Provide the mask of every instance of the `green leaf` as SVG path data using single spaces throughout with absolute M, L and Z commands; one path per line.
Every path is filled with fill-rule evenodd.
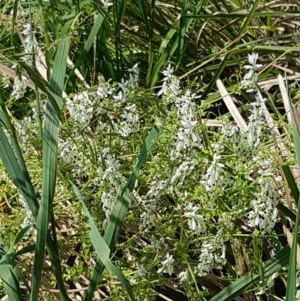
M 293 232 L 293 241 L 291 250 L 290 255 L 289 264 L 288 275 L 287 284 L 286 297 L 285 301 L 295 301 L 296 291 L 296 283 L 297 263 L 297 250 L 299 249 L 298 242 L 298 237 L 297 232 Z M 300 205 L 300 201 L 298 198 L 298 205 L 296 219 L 294 229 L 299 229 L 299 219 Z
M 247 290 L 255 286 L 260 280 L 260 275 L 253 271 L 250 271 L 239 279 L 234 282 L 225 288 L 220 292 L 209 300 L 212 301 L 231 301 L 233 300 Z M 273 257 L 266 262 L 263 267 L 264 269 L 264 274 L 266 278 L 270 277 L 272 275 L 277 272 L 284 267 L 289 263 L 290 249 L 288 245 L 283 248 Z
M 297 255 L 297 250 L 299 249 L 298 242 L 298 231 L 294 231 L 293 236 L 293 241 L 290 256 L 290 260 L 288 273 L 287 286 L 286 301 L 294 301 L 296 294 L 296 284 L 297 262 Z M 290 103 L 293 119 L 292 125 L 294 142 L 295 146 L 296 156 L 298 166 L 300 162 L 300 117 L 298 111 L 294 106 Z M 288 178 L 287 178 L 289 186 L 291 189 L 297 205 L 297 209 L 296 220 L 295 224 L 294 229 L 299 229 L 299 220 L 300 204 L 300 200 L 299 191 L 294 179 L 288 171 L 287 168 L 285 168 Z
M 20 291 L 17 267 L 13 267 L 9 265 L 5 264 L 0 266 L 0 277 L 3 283 L 6 292 L 8 296 L 10 301 L 22 301 L 21 291 Z
M 123 274 L 121 270 L 114 265 L 109 258 L 110 254 L 110 250 L 103 238 L 100 234 L 95 224 L 91 215 L 90 214 L 78 189 L 73 183 L 71 183 L 74 191 L 76 195 L 83 207 L 85 215 L 87 216 L 91 229 L 89 235 L 95 249 L 99 258 L 103 264 L 107 269 L 110 272 L 118 278 L 122 284 L 129 296 L 131 300 L 135 300 L 131 287 L 128 281 Z
M 284 165 L 283 167 L 282 165 L 282 169 L 284 173 L 286 179 L 288 183 L 289 188 L 290 188 L 294 199 L 297 205 L 298 205 L 299 194 L 299 190 L 294 178 L 294 177 L 289 167 L 289 166 Z
M 37 237 L 32 280 L 32 291 L 30 297 L 30 301 L 37 301 L 41 279 L 45 248 L 48 232 L 48 227 L 50 215 L 52 214 L 52 202 L 54 197 L 56 180 L 57 152 L 59 133 L 61 124 L 58 112 L 54 107 L 51 101 L 47 100 L 43 136 L 43 160 L 42 183 L 42 197 L 37 219 Z M 69 48 L 70 40 L 69 36 L 66 36 L 61 39 L 57 52 L 50 81 L 50 86 L 58 93 L 53 95 L 59 109 L 61 109 L 62 103 L 62 93 L 64 84 L 67 60 Z M 59 277 L 62 279 L 57 279 L 60 284 L 60 292 L 62 300 L 68 300 L 67 294 L 63 284 L 62 277 Z M 58 253 L 57 246 L 52 244 L 54 253 Z M 59 265 L 55 268 L 59 269 Z

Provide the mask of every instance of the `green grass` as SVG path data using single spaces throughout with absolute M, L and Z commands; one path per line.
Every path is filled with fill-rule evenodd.
M 300 7 L 288 2 L 284 11 L 273 1 L 243 1 L 133 1 L 115 0 L 107 7 L 100 1 L 27 1 L 10 1 L 0 4 L 0 158 L 0 225 L 1 229 L 0 254 L 0 297 L 7 295 L 10 300 L 94 300 L 102 298 L 106 300 L 273 300 L 296 300 L 298 259 L 297 255 L 299 191 L 295 165 L 299 164 L 299 131 L 297 114 L 289 115 L 290 106 L 299 101 L 298 68 L 299 39 L 297 29 Z M 256 77 L 252 88 L 244 88 L 241 83 L 248 69 L 247 55 L 259 53 L 257 64 L 264 65 L 254 70 Z M 16 97 L 16 82 L 24 76 L 28 77 L 20 97 Z M 235 124 L 247 126 L 248 132 L 233 130 Z M 262 224 L 269 219 L 272 227 L 264 233 Z M 220 79 L 224 86 L 222 93 L 230 95 L 226 98 L 221 96 Z M 256 205 L 266 216 L 255 215 Z M 261 110 L 253 108 L 252 102 L 259 102 Z M 37 42 L 34 47 L 28 42 L 34 38 Z M 157 97 L 162 86 L 167 89 Z M 166 73 L 172 67 L 172 75 Z

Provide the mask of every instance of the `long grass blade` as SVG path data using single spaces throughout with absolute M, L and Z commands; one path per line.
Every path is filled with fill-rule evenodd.
M 57 154 L 58 141 L 60 126 L 60 118 L 51 102 L 49 100 L 47 103 L 43 137 L 43 163 L 42 186 L 42 198 L 37 220 L 37 238 L 35 254 L 35 259 L 33 269 L 32 286 L 32 292 L 29 300 L 34 301 L 38 300 L 38 296 L 42 273 L 42 264 L 44 260 L 44 252 L 47 238 L 49 219 L 52 212 L 52 202 L 54 197 L 56 180 Z M 56 56 L 53 68 L 53 71 L 50 82 L 50 86 L 59 94 L 53 95 L 60 110 L 62 104 L 62 97 L 57 96 L 62 94 L 64 84 L 67 61 L 69 48 L 70 38 L 66 36 L 61 39 Z M 66 291 L 62 291 L 61 296 L 62 300 L 68 300 Z
M 252 287 L 254 287 L 260 280 L 259 274 L 253 271 L 250 271 L 242 277 L 231 284 L 225 288 L 220 292 L 212 298 L 211 297 L 210 301 L 229 301 L 233 300 L 241 294 Z M 280 250 L 277 254 L 266 262 L 263 267 L 264 269 L 264 274 L 266 278 L 277 272 L 284 267 L 289 263 L 290 250 L 290 246 L 286 246 Z
M 295 200 L 298 206 L 297 210 L 295 226 L 294 227 L 295 231 L 294 232 L 291 250 L 290 257 L 287 286 L 286 301 L 294 301 L 296 294 L 296 284 L 297 262 L 297 251 L 299 248 L 298 243 L 298 239 L 297 235 L 299 227 L 299 218 L 300 206 L 299 189 L 298 192 L 298 199 Z M 290 103 L 292 114 L 292 126 L 295 149 L 298 166 L 300 165 L 300 119 L 299 114 L 295 107 Z M 291 185 L 290 183 L 289 186 L 294 188 L 295 197 L 297 193 L 294 187 L 293 179 L 289 178 L 287 182 L 291 181 Z
M 24 198 L 35 219 L 37 219 L 39 206 L 24 160 L 17 140 L 13 126 L 7 113 L 4 105 L 2 102 L 2 94 L 0 94 L 0 102 L 2 110 L 0 113 L 0 157 L 10 177 Z M 47 241 L 47 249 L 57 281 L 58 286 L 62 292 L 66 295 L 63 283 L 58 256 L 55 246 L 49 233 L 48 232 Z M 4 132 L 3 128 L 5 129 L 6 133 Z
M 14 301 L 22 301 L 22 298 L 19 284 L 18 273 L 17 267 L 13 267 L 9 265 L 5 264 L 1 264 L 0 267 L 0 277 L 2 281 L 9 300 Z
M 103 238 L 100 234 L 96 226 L 92 217 L 89 212 L 81 195 L 77 187 L 72 183 L 73 190 L 82 205 L 85 214 L 88 219 L 89 223 L 91 229 L 89 235 L 95 249 L 99 258 L 108 271 L 115 275 L 119 279 L 129 296 L 131 300 L 135 300 L 131 287 L 128 281 L 123 274 L 121 270 L 114 265 L 109 258 L 110 254 L 110 250 Z

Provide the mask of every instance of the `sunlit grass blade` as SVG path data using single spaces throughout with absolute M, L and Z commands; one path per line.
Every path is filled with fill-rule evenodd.
M 286 179 L 288 183 L 288 184 L 293 196 L 296 203 L 297 204 L 298 204 L 299 194 L 299 190 L 293 175 L 289 167 L 289 166 L 284 165 L 283 167 L 282 165 L 282 169 L 284 173 Z
M 158 140 L 162 132 L 162 128 L 155 126 L 150 132 L 146 138 L 143 145 L 138 158 L 137 162 L 131 175 L 125 187 L 122 192 L 122 194 L 118 197 L 110 218 L 103 238 L 112 252 L 114 249 L 118 239 L 118 237 L 124 221 L 130 201 L 130 195 L 134 188 L 135 183 L 138 177 L 139 172 L 142 167 L 145 163 L 148 157 L 154 146 Z M 99 278 L 103 271 L 104 267 L 101 261 L 98 259 L 95 266 L 88 290 L 86 296 L 85 301 L 89 301 L 92 300 L 94 292 L 97 286 Z
M 293 234 L 293 239 L 290 257 L 288 276 L 287 286 L 286 301 L 294 301 L 296 294 L 296 284 L 297 262 L 297 250 L 299 249 L 298 242 L 298 235 L 297 237 L 299 226 L 299 216 L 300 208 L 299 189 L 298 191 L 298 199 L 295 199 L 298 209 L 297 207 L 296 221 L 294 227 L 295 230 Z M 292 124 L 294 143 L 295 145 L 296 159 L 299 167 L 300 164 L 300 118 L 298 112 L 294 106 L 290 103 L 292 114 L 292 120 L 293 120 Z M 291 178 L 288 180 L 292 183 L 288 186 L 292 186 L 294 191 L 294 197 L 297 197 L 297 192 L 294 186 L 294 184 Z
M 5 264 L 0 264 L 0 277 L 4 286 L 6 292 L 9 299 L 9 300 L 16 301 L 21 301 L 23 300 L 21 294 L 19 283 L 18 271 L 17 267 L 12 267 L 11 265 Z
M 28 206 L 32 213 L 34 218 L 37 219 L 39 206 L 24 160 L 16 137 L 14 128 L 7 113 L 1 97 L 0 100 L 2 110 L 0 116 L 1 125 L 0 128 L 0 157 L 9 175 L 20 192 L 26 201 Z M 49 233 L 47 239 L 47 248 L 50 259 L 52 263 L 52 267 L 56 277 L 58 286 L 63 293 L 64 291 L 64 287 L 58 258 L 57 245 L 55 247 Z M 6 131 L 7 135 L 3 132 L 3 126 Z
M 15 238 L 13 242 L 10 247 L 6 246 L 7 250 L 6 254 L 2 254 L 0 262 L 0 277 L 2 281 L 10 301 L 11 300 L 19 301 L 23 300 L 21 295 L 20 286 L 20 277 L 23 278 L 23 276 L 17 267 L 15 257 L 16 257 L 15 250 L 15 245 L 31 230 L 32 226 L 28 225 L 21 230 Z
M 49 218 L 52 213 L 52 202 L 54 197 L 56 180 L 57 154 L 58 141 L 60 128 L 60 118 L 51 102 L 48 100 L 46 108 L 43 136 L 43 160 L 42 183 L 42 198 L 37 220 L 37 236 L 35 256 L 32 281 L 32 292 L 29 300 L 34 301 L 38 300 L 39 290 L 41 279 L 45 248 L 48 231 Z M 57 52 L 53 68 L 53 72 L 50 81 L 50 86 L 59 94 L 53 95 L 59 109 L 61 109 L 62 103 L 62 97 L 57 95 L 62 95 L 65 77 L 66 67 L 69 48 L 70 38 L 66 36 L 61 39 Z M 61 300 L 68 300 L 67 293 L 61 288 Z
M 1 115 L 0 116 L 1 123 L 0 130 L 0 153 L 1 159 L 6 169 L 14 183 L 21 193 L 26 201 L 32 213 L 35 218 L 37 217 L 38 209 L 38 204 L 32 184 L 22 155 L 15 135 L 14 130 L 2 99 L 2 95 L 0 94 Z M 8 135 L 10 139 L 8 139 L 3 129 L 4 126 Z M 14 146 L 13 150 L 12 144 Z
M 297 249 L 299 252 L 298 239 L 298 231 L 294 231 L 293 235 L 293 239 L 292 246 L 290 254 L 289 265 L 288 275 L 287 284 L 286 299 L 284 300 L 291 301 L 295 301 L 296 291 L 296 283 L 297 263 Z M 298 206 L 297 210 L 296 221 L 294 227 L 294 229 L 299 229 L 299 219 L 300 205 L 300 201 L 298 198 Z
M 90 227 L 90 231 L 89 236 L 99 258 L 108 271 L 117 277 L 120 281 L 124 288 L 128 294 L 131 300 L 135 300 L 131 287 L 128 281 L 123 274 L 121 270 L 114 265 L 109 258 L 110 254 L 110 250 L 106 243 L 100 234 L 94 222 L 92 217 L 89 212 L 81 195 L 77 187 L 72 183 L 73 189 L 78 199 L 82 205 L 85 214 L 88 219 Z
M 148 68 L 145 81 L 145 84 L 146 88 L 149 84 L 149 81 L 151 73 L 153 67 L 154 57 L 155 56 L 153 50 L 153 24 L 154 20 L 155 4 L 155 0 L 151 0 L 151 10 L 150 17 L 149 17 L 145 6 L 145 2 L 140 0 L 136 2 L 138 3 L 137 4 L 141 13 L 145 26 L 147 35 L 149 39 L 148 43 L 149 47 L 148 56 Z M 150 18 L 151 24 L 149 21 Z

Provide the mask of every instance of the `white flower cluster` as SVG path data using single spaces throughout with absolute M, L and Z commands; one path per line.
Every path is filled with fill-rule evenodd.
M 228 142 L 232 144 L 233 149 L 234 153 L 237 153 L 241 155 L 246 158 L 251 158 L 254 150 L 259 146 L 261 141 L 262 127 L 265 123 L 263 116 L 263 111 L 258 99 L 258 103 L 252 103 L 251 113 L 249 117 L 248 128 L 248 132 L 242 132 L 238 127 L 227 124 L 223 127 L 221 131 L 222 135 L 226 138 Z M 215 145 L 214 144 L 214 148 L 220 150 L 223 144 L 219 143 Z
M 168 184 L 169 183 L 165 180 L 160 180 L 158 181 L 156 180 L 151 183 L 150 188 L 146 194 L 145 196 L 141 196 L 141 201 L 139 205 L 143 210 L 142 214 L 140 215 L 141 221 L 139 225 L 140 232 L 141 231 L 145 233 L 149 232 L 151 228 L 155 225 L 156 217 L 157 217 L 156 212 L 156 210 L 158 206 L 158 200 L 159 200 Z
M 198 265 L 194 268 L 195 273 L 200 277 L 206 276 L 212 268 L 218 269 L 222 269 L 223 267 L 226 263 L 225 245 L 221 245 L 223 244 L 217 245 L 216 243 L 204 242 L 201 247 L 201 248 Z
M 28 53 L 36 52 L 38 44 L 35 35 L 36 31 L 32 31 L 31 25 L 29 23 L 26 23 L 23 25 L 23 29 L 21 33 L 24 35 L 24 44 L 25 52 Z M 26 57 L 27 59 L 27 56 Z
M 189 160 L 189 159 L 184 160 L 179 166 L 174 168 L 173 172 L 170 177 L 169 189 L 170 193 L 176 192 L 179 195 L 183 194 L 182 193 L 182 189 L 181 189 L 184 184 L 184 180 L 190 175 L 195 168 L 197 164 L 196 160 L 194 159 Z
M 164 96 L 165 101 L 168 103 L 172 102 L 176 100 L 177 96 L 181 94 L 180 83 L 176 76 L 172 73 L 174 73 L 174 67 L 173 69 L 169 63 L 167 69 L 162 72 L 164 76 L 163 83 L 163 84 L 160 91 L 158 92 L 157 96 Z
M 167 273 L 171 276 L 174 271 L 174 269 L 173 265 L 175 261 L 172 254 L 171 256 L 168 251 L 165 257 L 165 261 L 164 259 L 161 263 L 161 267 L 158 269 L 157 273 L 159 274 L 163 273 Z
M 170 155 L 171 160 L 177 160 L 181 157 L 186 157 L 188 152 L 190 157 L 194 152 L 193 147 L 201 145 L 201 139 L 199 135 L 196 131 L 197 122 L 195 114 L 195 105 L 193 102 L 195 95 L 188 90 L 182 97 L 178 96 L 175 101 L 175 105 L 177 109 L 177 114 L 179 118 L 180 125 L 176 134 L 176 138 L 177 138 Z
M 91 100 L 91 99 L 87 91 L 84 91 L 74 96 L 73 100 L 67 98 L 66 103 L 68 109 L 70 114 L 74 121 L 79 123 L 80 124 L 84 127 L 88 126 L 92 118 L 94 110 L 95 101 Z
M 261 186 L 261 191 L 252 202 L 253 206 L 253 210 L 250 211 L 248 215 L 249 221 L 249 226 L 254 228 L 258 228 L 262 234 L 266 234 L 270 233 L 273 229 L 276 222 L 277 217 L 278 213 L 278 209 L 276 207 L 278 204 L 280 196 L 274 186 L 268 178 L 267 180 L 263 177 L 258 178 L 258 182 Z
M 129 86 L 132 87 L 138 87 L 139 83 L 139 79 L 140 71 L 138 67 L 138 63 L 136 63 L 133 67 L 128 69 L 129 75 Z
M 247 74 L 244 77 L 242 81 L 242 85 L 246 87 L 255 87 L 255 86 L 257 82 L 258 76 L 256 71 L 263 66 L 261 64 L 257 64 L 256 62 L 258 58 L 258 54 L 256 53 L 252 53 L 254 54 L 248 54 L 248 59 L 249 65 L 245 65 L 244 68 L 248 70 Z
M 185 204 L 185 208 L 183 216 L 187 218 L 188 219 L 188 223 L 189 229 L 193 231 L 198 235 L 206 232 L 207 229 L 203 215 L 199 214 L 198 215 L 199 207 L 200 206 L 195 205 L 191 202 L 189 202 L 186 206 Z
M 104 148 L 102 152 L 102 156 L 97 158 L 100 164 L 104 161 L 105 169 L 101 165 L 97 170 L 96 175 L 93 180 L 93 183 L 100 186 L 107 186 L 109 183 L 109 189 L 105 189 L 102 193 L 101 198 L 102 208 L 105 214 L 106 218 L 103 223 L 104 228 L 107 223 L 113 209 L 118 196 L 121 192 L 122 188 L 126 185 L 126 178 L 121 174 L 119 170 L 121 166 L 120 162 L 115 158 L 115 156 L 110 154 L 108 148 Z M 106 185 L 103 184 L 106 183 Z
M 139 113 L 137 109 L 135 104 L 132 104 L 125 107 L 124 108 L 122 113 L 121 118 L 122 121 L 118 123 L 114 123 L 116 127 L 117 131 L 121 136 L 126 137 L 133 133 L 138 132 L 140 128 L 139 115 Z
M 104 221 L 104 226 L 106 225 L 117 198 L 126 183 L 126 179 L 120 172 L 121 165 L 114 155 L 110 153 L 109 148 L 104 148 L 101 153 L 101 154 L 97 159 L 97 163 L 93 163 L 88 157 L 83 155 L 85 149 L 82 149 L 82 145 L 88 141 L 79 140 L 73 141 L 69 139 L 63 140 L 61 138 L 59 145 L 60 158 L 67 164 L 72 167 L 72 173 L 75 180 L 78 185 L 82 185 L 87 181 L 86 179 L 88 176 L 88 181 L 93 187 L 98 189 L 101 188 L 103 189 L 101 196 L 102 209 L 105 214 L 106 218 Z
M 207 192 L 214 191 L 224 188 L 224 186 L 229 184 L 232 182 L 231 181 L 226 174 L 224 170 L 224 164 L 220 163 L 221 156 L 219 155 L 213 154 L 213 159 L 203 178 L 204 179 L 200 182 L 205 186 Z
M 182 283 L 186 282 L 189 278 L 189 273 L 186 269 L 185 271 L 181 271 L 178 275 L 179 282 Z
M 261 107 L 259 102 L 257 103 L 252 103 L 253 109 L 252 107 L 251 114 L 249 119 L 248 128 L 248 144 L 250 148 L 255 149 L 258 147 L 261 141 L 260 141 L 262 129 L 262 127 L 265 123 L 264 119 L 263 118 L 263 112 L 262 107 Z
M 92 166 L 91 161 L 87 156 L 83 155 L 84 151 L 82 147 L 85 141 L 78 135 L 75 140 L 69 138 L 65 139 L 60 139 L 58 146 L 59 157 L 67 164 L 72 168 L 71 170 L 73 178 L 74 178 L 75 182 L 79 185 L 83 184 L 83 178 L 90 174 L 92 170 Z
M 28 81 L 26 77 L 24 76 L 16 76 L 14 80 L 13 89 L 11 96 L 14 97 L 15 100 L 17 100 L 23 97 L 26 91 L 27 85 L 27 81 Z
M 188 157 L 191 158 L 194 151 L 193 147 L 201 145 L 201 138 L 196 129 L 197 126 L 196 109 L 195 103 L 193 102 L 195 95 L 188 90 L 184 95 L 181 95 L 181 90 L 179 81 L 174 74 L 173 76 L 174 69 L 169 64 L 166 70 L 162 72 L 164 76 L 163 83 L 161 90 L 156 94 L 159 96 L 163 96 L 164 101 L 167 103 L 174 102 L 175 106 L 177 110 L 177 115 L 179 119 L 179 126 L 178 131 L 176 134 L 176 141 L 173 146 L 173 150 L 171 151 L 170 158 L 174 161 L 179 159 L 179 158 L 183 160 Z
M 113 6 L 113 2 L 109 2 L 109 0 L 101 0 L 101 2 L 103 5 L 105 9 L 107 9 L 111 6 Z
M 121 166 L 120 162 L 115 158 L 115 155 L 112 155 L 108 152 L 110 152 L 109 148 L 104 148 L 101 153 L 103 155 L 98 157 L 98 162 L 102 162 L 104 159 L 105 165 L 105 169 L 104 169 L 100 166 L 97 170 L 98 175 L 102 175 L 100 183 L 96 181 L 93 183 L 102 185 L 103 181 L 108 180 L 112 186 L 116 186 L 117 187 L 115 188 L 120 190 L 117 192 L 121 192 L 121 190 L 126 182 L 126 181 L 125 177 L 121 174 L 119 170 Z M 117 186 L 121 185 L 121 187 Z
M 66 105 L 72 119 L 83 127 L 89 126 L 93 127 L 92 122 L 96 121 L 93 118 L 104 112 L 110 116 L 111 124 L 115 132 L 126 138 L 131 134 L 137 132 L 140 128 L 140 124 L 139 120 L 140 116 L 136 104 L 130 102 L 130 92 L 138 85 L 139 75 L 139 71 L 137 63 L 133 68 L 129 69 L 129 80 L 122 79 L 121 83 L 118 83 L 118 89 L 107 82 L 100 83 L 96 90 L 97 91 L 90 90 L 81 92 L 75 95 L 72 100 L 68 98 L 66 102 Z M 121 111 L 121 115 L 116 118 L 110 115 L 106 108 L 106 107 L 114 106 L 114 111 Z M 108 130 L 108 124 L 97 121 L 97 129 L 101 131 Z

